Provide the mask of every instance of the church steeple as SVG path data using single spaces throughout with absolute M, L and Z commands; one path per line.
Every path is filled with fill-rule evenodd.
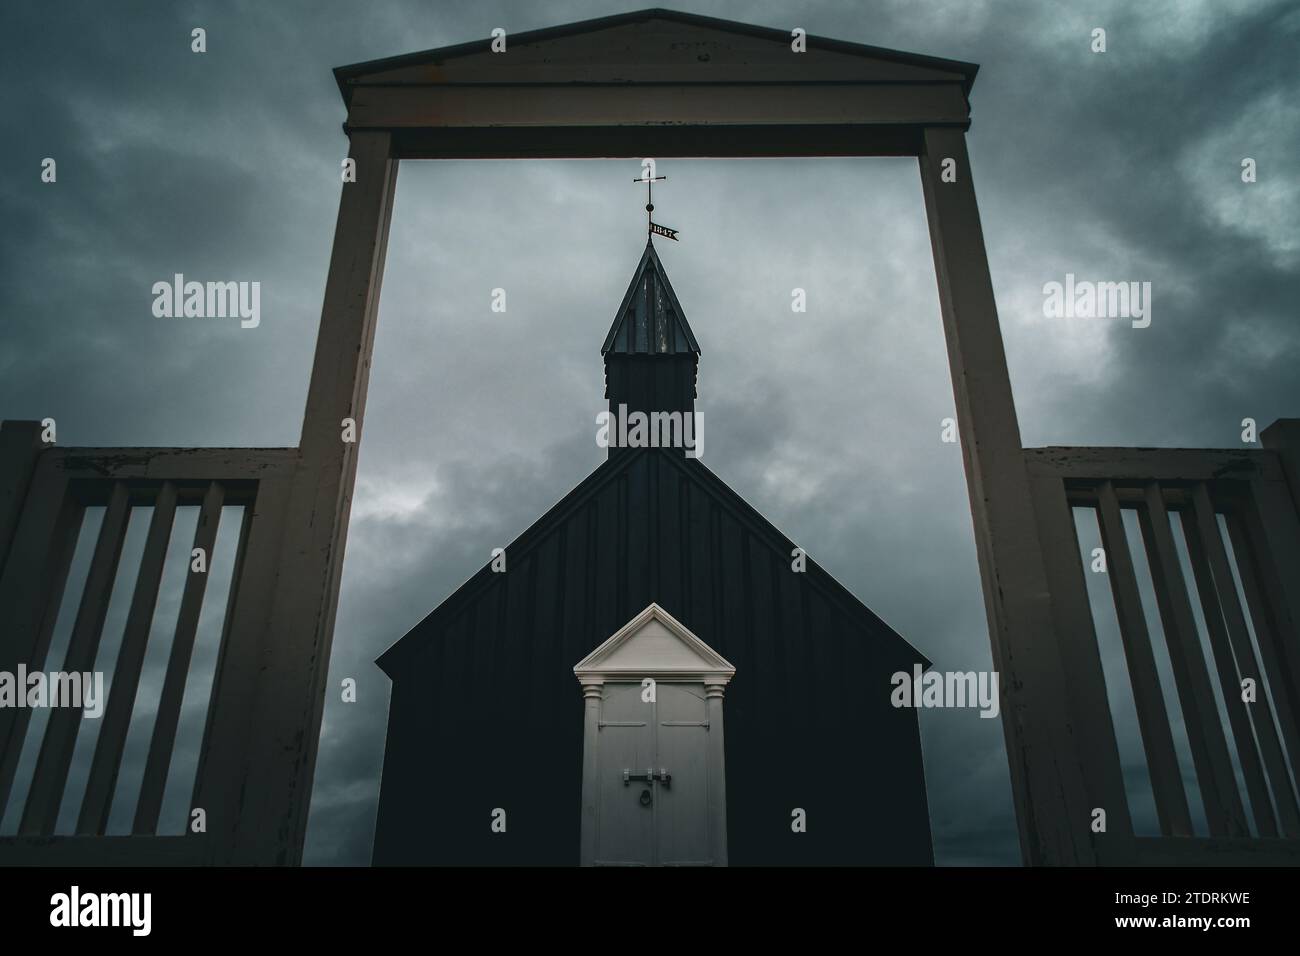
M 700 349 L 652 242 L 648 240 L 645 249 L 602 347 L 605 366 L 606 391 L 610 412 L 617 416 L 625 406 L 627 413 L 679 412 L 685 414 L 693 413 Z
M 651 240 L 648 240 L 644 252 L 602 347 L 607 363 L 609 352 L 625 354 L 675 354 L 691 352 L 698 356 L 700 350 Z

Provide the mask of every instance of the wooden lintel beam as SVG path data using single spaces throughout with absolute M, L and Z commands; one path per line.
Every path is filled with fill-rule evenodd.
M 348 130 L 420 128 L 544 128 L 562 138 L 565 128 L 598 126 L 631 127 L 786 125 L 886 124 L 918 126 L 964 125 L 969 122 L 969 108 L 959 83 L 892 85 L 870 84 L 621 84 L 597 85 L 361 86 L 354 90 L 347 118 Z

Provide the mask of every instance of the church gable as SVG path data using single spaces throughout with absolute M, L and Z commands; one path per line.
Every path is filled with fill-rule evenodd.
M 716 631 L 736 632 L 738 621 L 751 621 L 755 631 L 771 627 L 776 603 L 784 603 L 785 626 L 814 641 L 827 638 L 827 630 L 843 631 L 875 645 L 873 651 L 902 669 L 929 661 L 809 557 L 803 572 L 791 570 L 793 543 L 700 462 L 657 449 L 641 449 L 603 464 L 506 548 L 507 572 L 483 568 L 380 657 L 377 662 L 393 679 L 400 678 L 405 662 L 472 617 L 496 620 L 486 608 L 521 601 L 556 604 L 544 613 L 563 619 L 567 640 L 574 639 L 569 667 L 649 604 L 658 603 L 697 633 L 709 633 L 708 641 L 725 655 Z
M 375 859 L 384 864 L 572 864 L 581 863 L 589 766 L 584 748 L 632 747 L 604 757 L 600 799 L 634 803 L 643 787 L 656 790 L 655 800 L 697 798 L 702 791 L 690 775 L 711 766 L 672 748 L 698 734 L 721 747 L 721 715 L 707 708 L 725 709 L 726 831 L 730 864 L 932 864 L 917 711 L 890 704 L 891 676 L 929 662 L 810 560 L 802 573 L 791 569 L 792 544 L 695 459 L 651 448 L 632 450 L 608 461 L 507 549 L 507 572 L 482 570 L 379 659 L 393 681 Z M 485 827 L 430 828 L 420 821 L 473 819 L 485 807 L 508 807 L 512 838 L 505 841 Z M 641 750 L 646 676 L 665 724 L 652 749 Z M 837 823 L 796 834 L 786 825 L 792 807 L 813 807 Z M 672 775 L 671 794 L 632 778 L 652 771 Z M 691 645 L 664 622 L 670 617 L 700 640 Z M 665 613 L 625 628 L 653 604 Z M 628 642 L 609 642 L 626 629 Z

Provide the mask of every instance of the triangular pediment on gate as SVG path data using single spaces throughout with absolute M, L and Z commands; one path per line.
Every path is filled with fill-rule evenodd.
M 345 100 L 350 102 L 351 89 L 361 85 L 407 85 L 597 83 L 828 83 L 914 84 L 957 83 L 968 93 L 978 67 L 972 64 L 814 36 L 807 36 L 805 52 L 792 51 L 792 25 L 778 29 L 661 9 L 651 9 L 538 30 L 505 34 L 506 52 L 492 52 L 490 38 L 336 68 L 335 75 Z
M 734 666 L 657 604 L 652 603 L 574 667 L 574 673 L 580 679 L 601 679 L 605 680 L 655 678 L 699 679 L 708 682 L 727 683 L 735 673 Z

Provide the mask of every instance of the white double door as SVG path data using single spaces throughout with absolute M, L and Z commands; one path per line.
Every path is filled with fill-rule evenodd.
M 597 865 L 713 865 L 710 802 L 710 759 L 708 711 L 704 683 L 660 682 L 655 685 L 652 701 L 641 683 L 610 682 L 602 688 L 595 773 L 598 780 L 595 861 Z

